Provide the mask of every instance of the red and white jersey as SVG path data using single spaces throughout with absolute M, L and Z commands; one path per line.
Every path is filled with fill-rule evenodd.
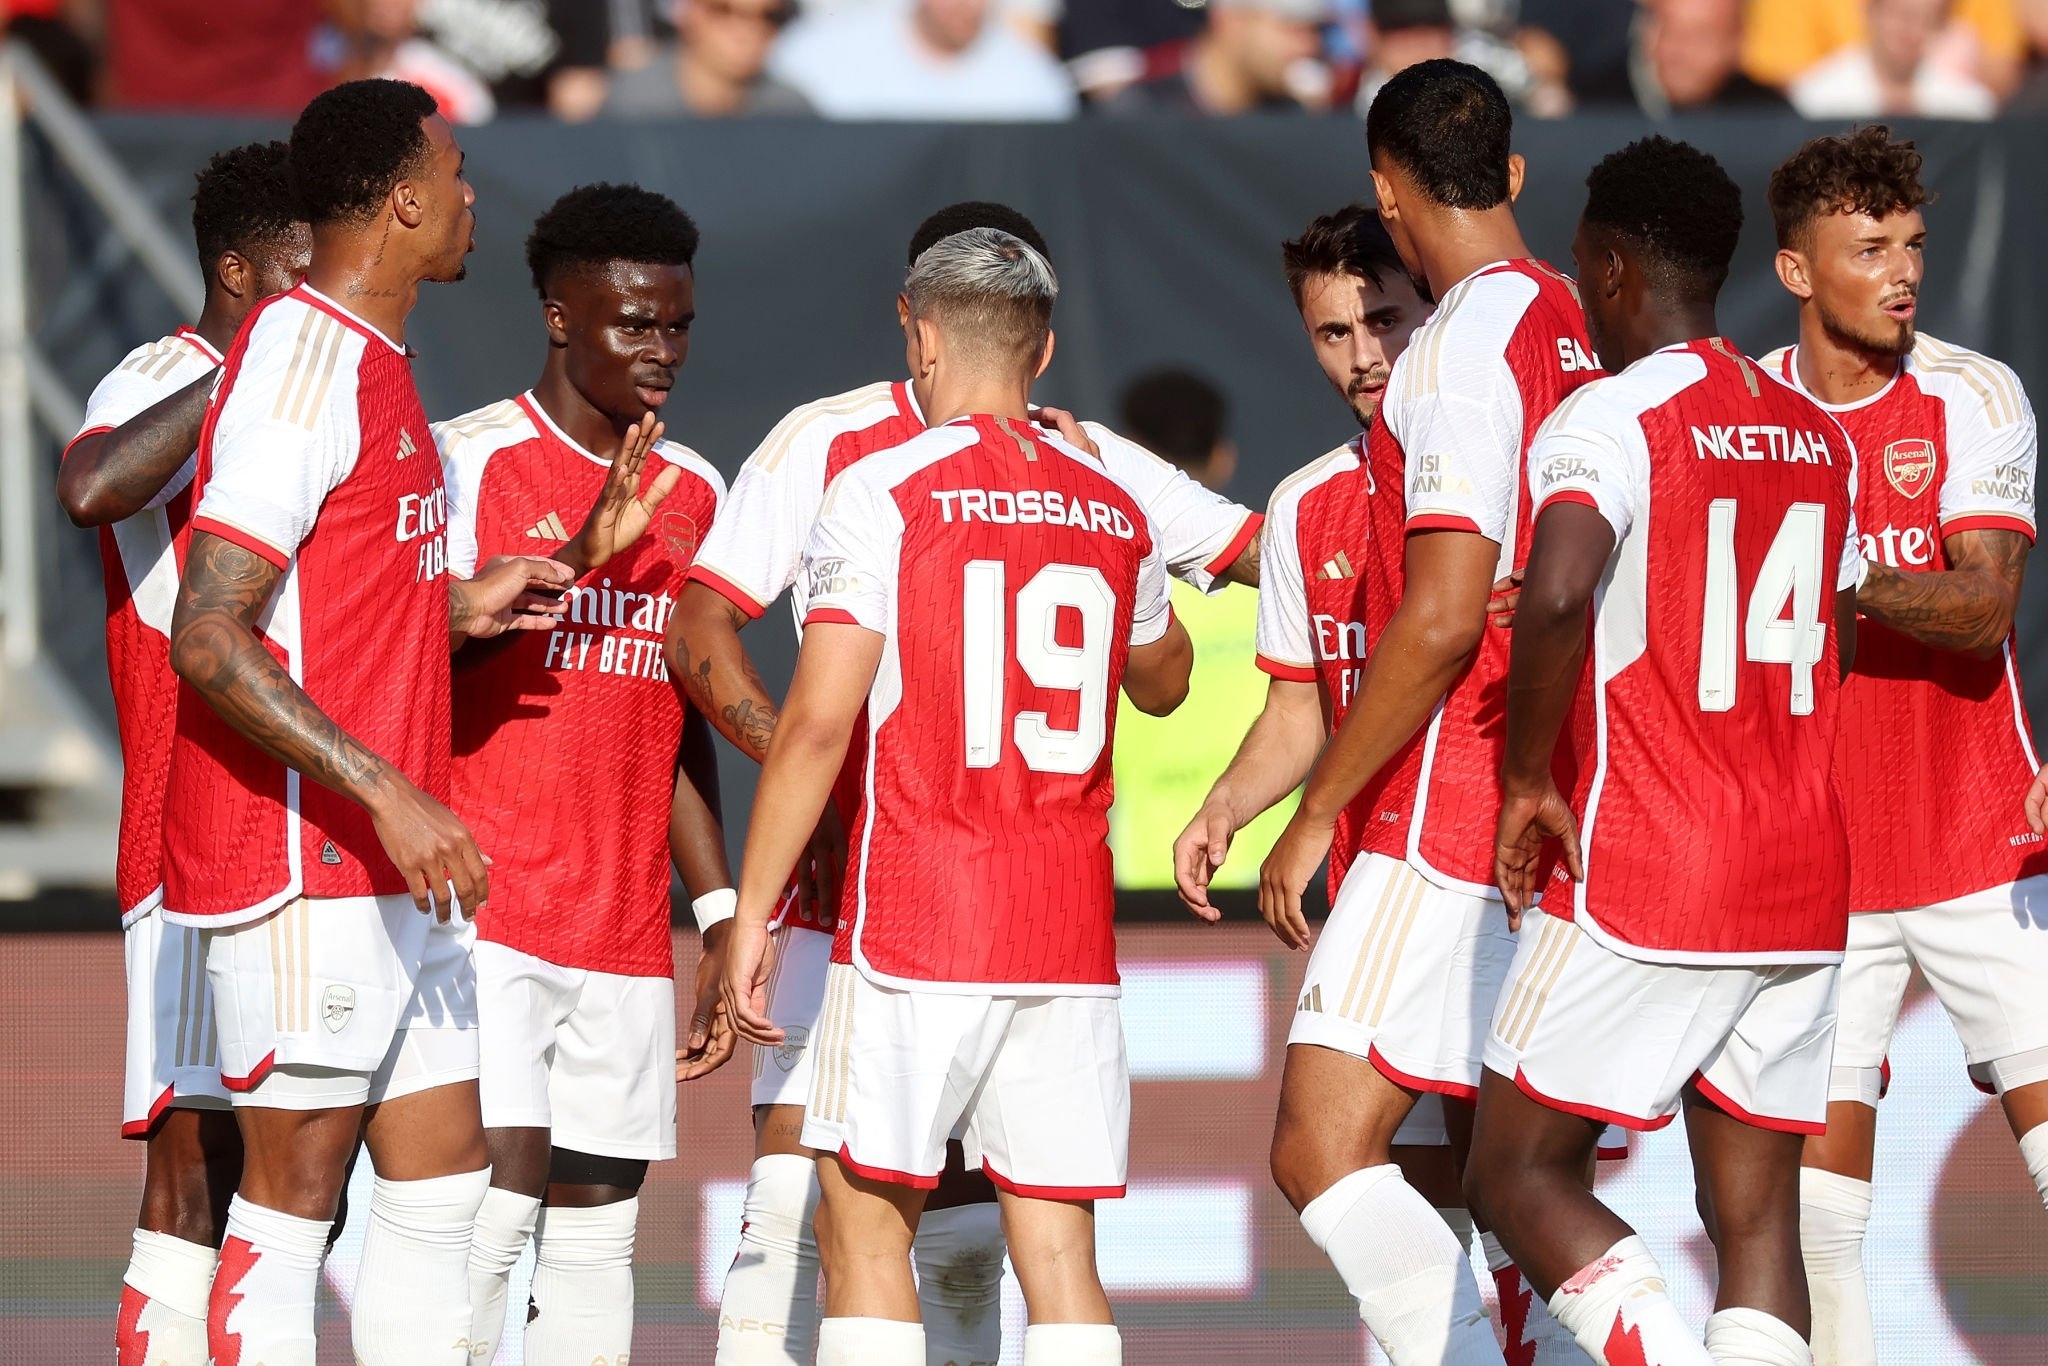
M 858 464 L 834 483 L 806 551 L 807 623 L 851 623 L 884 635 L 884 652 L 868 698 L 860 799 L 846 877 L 852 915 L 841 917 L 833 954 L 875 982 L 904 989 L 1031 995 L 1116 993 L 1113 869 L 1107 839 L 1117 698 L 1130 648 L 1160 639 L 1171 622 L 1166 575 L 1143 506 L 1091 458 L 1024 423 L 981 415 L 954 421 Z
M 1599 375 L 1573 283 L 1540 261 L 1522 260 L 1484 266 L 1450 289 L 1431 318 L 1417 329 L 1393 370 L 1375 428 L 1403 457 L 1407 532 L 1451 530 L 1477 533 L 1500 544 L 1500 575 L 1525 562 L 1531 514 L 1526 491 L 1525 455 L 1538 427 L 1565 397 Z M 1494 899 L 1493 850 L 1499 807 L 1499 775 L 1504 756 L 1508 633 L 1487 630 L 1472 665 L 1452 686 L 1417 743 L 1391 764 L 1378 787 L 1380 816 L 1369 825 L 1368 850 L 1407 861 L 1436 885 Z M 1369 622 L 1376 641 L 1399 602 L 1403 578 L 1398 567 L 1388 593 L 1372 592 L 1384 614 Z M 1400 566 L 1399 544 L 1386 545 L 1388 563 Z
M 194 457 L 189 458 L 145 509 L 98 531 L 106 599 L 106 640 L 109 676 L 123 761 L 123 790 L 115 882 L 125 928 L 161 903 L 163 806 L 178 682 L 169 665 L 169 630 L 179 584 L 175 545 L 191 518 Z M 223 359 L 195 330 L 184 329 L 135 349 L 92 390 L 82 428 L 72 442 L 117 428 L 217 368 Z
M 1256 663 L 1275 678 L 1317 684 L 1328 730 L 1340 724 L 1355 696 L 1369 644 L 1366 595 L 1373 568 L 1373 502 L 1378 489 L 1365 457 L 1367 434 L 1362 434 L 1288 477 L 1275 488 L 1265 515 L 1256 628 Z M 1331 899 L 1363 844 L 1364 832 L 1379 810 L 1379 792 L 1370 785 L 1339 815 L 1328 868 Z M 1400 491 L 1398 471 L 1380 502 L 1394 505 L 1397 543 Z
M 449 799 L 448 597 L 443 480 L 406 349 L 325 296 L 304 285 L 259 305 L 237 337 L 201 436 L 193 528 L 225 539 L 277 565 L 280 574 L 256 634 L 329 719 L 437 800 Z M 269 757 L 220 718 L 189 684 L 180 686 L 165 813 L 165 914 L 181 924 L 231 925 L 259 918 L 292 899 L 394 894 L 406 890 L 363 808 Z
M 638 542 L 571 589 L 560 626 L 472 644 L 454 656 L 453 806 L 492 861 L 492 898 L 477 917 L 478 936 L 562 966 L 630 976 L 671 976 L 668 819 L 683 720 L 683 703 L 663 661 L 663 634 L 698 545 L 714 519 L 725 485 L 711 465 L 681 445 L 663 442 L 643 474 L 651 484 L 662 460 L 685 471 Z M 609 476 L 609 461 L 574 443 L 529 392 L 435 426 L 447 483 L 449 571 L 465 578 L 495 555 L 555 553 L 581 523 Z
M 717 523 L 702 546 L 690 576 L 719 592 L 750 617 L 757 618 L 787 589 L 795 620 L 801 624 L 812 592 L 803 567 L 803 552 L 829 485 L 852 464 L 876 452 L 900 446 L 927 429 L 909 384 L 900 381 L 875 384 L 801 406 L 784 417 L 740 469 Z M 1167 570 L 1205 592 L 1259 531 L 1261 517 L 1208 490 L 1174 466 L 1096 423 L 1082 424 L 1102 454 L 1101 465 L 1137 497 L 1154 523 Z M 843 817 L 850 820 L 857 804 L 859 755 L 851 752 L 836 795 Z M 829 930 L 832 925 L 811 923 L 793 904 L 784 911 L 790 924 Z
M 1925 906 L 2048 872 L 2048 850 L 2023 820 L 2023 799 L 2038 767 L 2010 634 L 1996 658 L 1980 659 L 1926 645 L 1866 617 L 1860 625 L 1854 673 L 1845 688 L 1837 754 L 1851 838 L 1851 909 L 1883 912 Z M 1922 335 L 1885 389 L 1855 404 L 1827 406 L 1863 453 L 1857 510 L 1864 557 L 1905 573 L 1950 570 L 1944 542 L 1950 534 L 2003 529 L 2034 539 L 2035 418 L 2016 375 L 1997 361 Z M 1802 392 L 1793 347 L 1764 362 Z
M 1543 428 L 1527 459 L 1536 510 L 1567 500 L 1593 507 L 1614 527 L 1617 548 L 1592 604 L 1593 724 L 1573 728 L 1581 780 L 1575 799 L 1586 871 L 1566 912 L 1554 890 L 1545 908 L 1577 920 L 1594 938 L 1623 955 L 1654 962 L 1814 963 L 1839 961 L 1846 942 L 1850 849 L 1833 764 L 1841 695 L 1835 601 L 1863 572 L 1854 516 L 1855 448 L 1832 417 L 1717 337 L 1665 348 L 1570 398 Z

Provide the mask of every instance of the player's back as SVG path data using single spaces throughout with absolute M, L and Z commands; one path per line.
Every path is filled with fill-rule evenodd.
M 1577 728 L 1586 873 L 1575 902 L 1597 936 L 1611 936 L 1648 957 L 1820 962 L 1838 956 L 1846 937 L 1847 839 L 1832 763 L 1841 692 L 1835 602 L 1861 569 L 1853 530 L 1854 448 L 1830 415 L 1716 337 L 1664 349 L 1567 401 L 1541 433 L 1528 461 L 1537 508 L 1568 500 L 1598 508 L 1618 532 L 1617 552 L 1594 603 L 1594 725 Z
M 1087 457 L 1021 422 L 983 416 L 956 420 L 855 466 L 829 492 L 806 565 L 813 592 L 807 623 L 850 622 L 883 632 L 888 642 L 870 697 L 863 797 L 848 873 L 855 915 L 842 921 L 836 955 L 876 979 L 1028 993 L 1031 985 L 1059 984 L 1061 991 L 1114 990 L 1113 877 L 1106 839 L 1116 698 L 1132 643 L 1157 639 L 1168 622 L 1164 576 L 1147 517 L 1133 496 Z

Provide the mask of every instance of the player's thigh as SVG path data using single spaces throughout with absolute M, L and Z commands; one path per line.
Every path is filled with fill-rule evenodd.
M 824 1003 L 833 935 L 787 924 L 773 935 L 776 949 L 767 991 L 767 1013 L 786 1033 L 779 1045 L 749 1045 L 752 1055 L 751 1103 L 758 1111 L 765 1107 L 802 1107 L 808 1098 L 812 1076 L 812 1045 Z M 762 1154 L 783 1149 L 761 1149 Z
M 477 1084 L 473 1076 L 467 1080 L 452 1081 L 409 1092 L 370 1106 L 365 1115 L 363 1137 L 378 1174 L 389 1181 L 419 1180 L 479 1170 L 489 1165 L 489 1156 L 482 1126 Z
M 1129 1170 L 1130 1080 L 1118 999 L 1105 996 L 1052 996 L 1018 1000 L 967 1114 L 962 1140 L 967 1164 L 980 1167 L 1000 1191 L 1033 1199 L 1067 1201 L 1121 1197 Z
M 559 1025 L 575 1004 L 584 973 L 557 965 L 520 950 L 488 941 L 477 942 L 473 954 L 477 1003 L 480 1100 L 484 1125 L 490 1129 L 550 1129 L 552 1122 L 549 1083 Z
M 1318 1045 L 1296 1042 L 1286 1048 L 1272 1151 L 1273 1176 L 1297 1209 L 1350 1172 L 1391 1161 L 1391 1146 L 1398 1142 L 1415 1149 L 1440 1145 L 1449 1154 L 1441 1097 L 1427 1093 L 1420 1099 L 1396 1085 L 1362 1056 Z
M 2037 876 L 1898 916 L 1904 941 L 1955 1026 L 1974 1078 L 1983 1088 L 2004 1091 L 2048 1079 L 2048 941 L 2048 876 Z
M 676 1156 L 677 1088 L 675 1077 L 676 1003 L 673 979 L 592 972 L 585 973 L 575 1006 L 559 1027 L 549 1083 L 554 1147 L 606 1157 L 656 1162 Z

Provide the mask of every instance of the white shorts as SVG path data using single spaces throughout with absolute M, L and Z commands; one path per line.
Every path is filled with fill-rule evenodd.
M 1962 1044 L 1972 1079 L 1982 1090 L 1999 1092 L 2048 1078 L 2048 876 L 2037 876 L 1921 909 L 1852 915 L 1844 965 L 1832 1098 L 1876 1104 L 1881 1073 L 1914 965 L 1918 964 L 1949 1017 Z
M 1126 1185 L 1130 1114 L 1130 1083 L 1118 998 L 1106 996 L 1010 997 L 903 991 L 874 985 L 849 966 L 834 964 L 828 975 L 826 1002 L 814 1040 L 816 1059 L 801 1141 L 868 1178 L 930 1189 L 938 1183 L 949 1138 L 959 1132 L 969 1168 L 979 1166 L 999 1189 L 1030 1198 L 1073 1200 L 1121 1197 Z
M 221 1080 L 218 1040 L 200 930 L 167 922 L 159 913 L 146 913 L 123 931 L 128 1001 L 126 1056 L 122 1135 L 129 1138 L 147 1138 L 168 1107 L 226 1109 L 229 1095 Z
M 444 925 L 402 895 L 294 901 L 261 920 L 204 933 L 207 973 L 214 997 L 223 1080 L 235 1103 L 294 1109 L 332 1108 L 379 1101 L 478 1077 L 475 984 L 470 948 L 475 932 L 466 920 Z
M 1410 1090 L 1438 1092 L 1466 1100 L 1476 1099 L 1489 1019 L 1516 947 L 1501 903 L 1431 884 L 1405 862 L 1365 853 L 1354 860 L 1313 949 L 1287 1042 L 1325 1047 L 1370 1061 L 1385 1077 Z
M 822 1010 L 834 936 L 824 932 L 787 924 L 773 932 L 775 956 L 767 991 L 767 1016 L 785 1031 L 785 1042 L 772 1048 L 752 1044 L 753 1064 L 750 1103 L 754 1106 L 779 1105 L 804 1106 L 811 1086 L 811 1043 Z
M 486 1128 L 532 1127 L 550 1129 L 552 1146 L 607 1157 L 652 1160 L 674 1158 L 677 1150 L 676 1009 L 673 978 L 628 976 L 560 966 L 504 945 L 480 940 L 475 946 L 482 1116 Z
M 1622 956 L 1588 936 L 1578 925 L 1534 910 L 1525 917 L 1511 976 L 1494 1015 L 1486 1049 L 1486 1066 L 1554 1109 L 1637 1130 L 1661 1129 L 1676 1115 L 1684 1088 L 1693 1084 L 1718 1108 L 1754 1127 L 1804 1134 L 1824 1131 L 1840 969 L 1837 965 L 1702 966 L 1649 963 Z

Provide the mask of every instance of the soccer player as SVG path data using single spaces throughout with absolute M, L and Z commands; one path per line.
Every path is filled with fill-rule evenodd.
M 1838 423 L 1721 337 L 1715 307 L 1742 225 L 1741 191 L 1714 160 L 1687 145 L 1651 136 L 1607 157 L 1593 170 L 1573 252 L 1596 353 L 1617 372 L 1567 400 L 1540 431 L 1527 459 L 1536 523 L 1512 644 L 1496 876 L 1521 933 L 1508 983 L 1494 1011 L 1466 1185 L 1474 1207 L 1585 1350 L 1609 1366 L 1706 1366 L 1709 1361 L 1805 1366 L 1808 1308 L 1798 1249 L 1798 1158 L 1802 1137 L 1824 1125 L 1839 962 L 1847 930 L 1848 840 L 1832 772 L 1841 687 L 1855 643 L 1855 586 L 1862 567 L 1853 514 L 1855 454 Z M 1583 1187 L 1582 1172 L 1604 1123 L 1658 1129 L 1684 1109 L 1703 1213 L 1719 1259 L 1717 1306 L 1702 1346 L 1666 1296 L 1661 1271 L 1633 1230 Z M 1554 773 L 1553 756 L 1585 684 L 1589 654 L 1596 705 L 1570 726 L 1578 778 L 1569 800 Z M 1573 881 L 1553 882 L 1537 911 L 1553 840 Z
M 1349 809 L 1358 815 L 1361 845 L 1307 968 L 1302 1014 L 1335 1017 L 1298 1026 L 1373 1064 L 1345 1071 L 1348 1113 L 1358 1117 L 1351 1171 L 1318 1173 L 1300 1218 L 1359 1301 L 1362 1316 L 1395 1363 L 1501 1361 L 1458 1238 L 1391 1161 L 1390 1142 L 1422 1092 L 1440 1093 L 1454 1142 L 1462 1142 L 1479 1084 L 1486 1019 L 1515 948 L 1491 881 L 1507 640 L 1486 627 L 1491 585 L 1525 558 L 1529 520 L 1522 457 L 1537 426 L 1565 396 L 1598 373 L 1569 280 L 1530 256 L 1512 213 L 1524 166 L 1509 150 L 1511 112 L 1497 84 L 1472 65 L 1437 59 L 1401 71 L 1375 97 L 1367 129 L 1379 210 L 1406 265 L 1441 303 L 1395 364 L 1368 443 L 1367 468 L 1405 491 L 1403 500 L 1373 498 L 1353 549 L 1371 651 L 1351 684 L 1349 708 L 1310 775 L 1301 804 L 1261 870 L 1260 911 L 1290 946 L 1310 945 L 1299 899 Z
M 258 300 L 296 286 L 306 267 L 311 239 L 292 202 L 285 143 L 240 146 L 212 158 L 196 179 L 192 221 L 207 292 L 197 324 L 135 349 L 94 388 L 81 431 L 68 446 L 57 479 L 58 496 L 75 525 L 98 527 L 107 598 L 106 650 L 125 770 L 115 885 L 123 911 L 129 1003 L 123 1136 L 146 1141 L 145 1181 L 116 1329 L 120 1366 L 207 1366 L 206 1303 L 228 1201 L 240 1169 L 241 1145 L 221 1081 L 199 933 L 155 915 L 162 900 L 162 814 L 177 684 L 169 665 L 169 628 L 177 575 L 173 545 L 190 521 L 192 477 L 201 424 L 224 350 Z
M 1088 455 L 1031 426 L 1029 387 L 1050 356 L 1050 316 L 1058 285 L 1046 260 L 1014 236 L 972 228 L 924 251 L 907 277 L 911 367 L 928 396 L 932 430 L 856 464 L 833 483 L 804 557 L 811 590 L 795 678 L 756 801 L 727 973 L 727 1002 L 743 1034 L 771 1047 L 784 1037 L 766 1015 L 770 915 L 865 716 L 860 805 L 846 882 L 851 913 L 838 922 L 802 1139 L 819 1157 L 826 1314 L 818 1336 L 818 1366 L 920 1366 L 928 1357 L 909 1257 L 923 1202 L 940 1177 L 951 1133 L 1002 1192 L 1003 1221 L 1031 1320 L 1023 1353 L 1028 1366 L 1100 1366 L 1121 1361 L 1121 1344 L 1094 1266 L 1093 1201 L 1124 1192 L 1130 1088 L 1116 1001 L 1112 871 L 1106 839 L 1117 687 L 1152 714 L 1170 712 L 1185 695 L 1193 651 L 1169 608 L 1163 564 L 1142 504 Z
M 312 228 L 306 283 L 257 307 L 238 334 L 202 431 L 197 501 L 171 628 L 170 663 L 182 679 L 164 807 L 164 916 L 203 929 L 222 1071 L 246 1151 L 208 1307 L 209 1348 L 215 1365 L 311 1366 L 317 1274 L 350 1155 L 364 1136 L 377 1174 L 353 1307 L 353 1350 L 364 1366 L 435 1366 L 467 1362 L 469 1233 L 489 1178 L 477 1107 L 474 991 L 465 918 L 488 894 L 485 854 L 449 809 L 449 649 L 467 636 L 552 624 L 560 607 L 537 596 L 568 584 L 568 569 L 530 556 L 506 559 L 469 581 L 446 575 L 444 486 L 401 336 L 421 281 L 459 279 L 474 227 L 460 149 L 427 93 L 403 82 L 344 83 L 312 100 L 291 130 L 293 195 Z
M 435 427 L 449 489 L 449 572 L 465 578 L 491 556 L 534 548 L 581 572 L 561 624 L 456 657 L 453 802 L 493 854 L 494 901 L 476 918 L 481 1107 L 493 1172 L 471 1252 L 472 1354 L 488 1362 L 504 1333 L 508 1276 L 531 1235 L 538 1255 L 523 1350 L 534 1366 L 624 1361 L 631 1351 L 637 1198 L 650 1161 L 676 1156 L 676 1010 L 669 899 L 670 811 L 686 886 L 695 898 L 731 887 L 720 830 L 697 785 L 716 797 L 715 772 L 677 777 L 685 709 L 661 657 L 661 637 L 695 550 L 725 490 L 719 474 L 693 451 L 658 439 L 656 418 L 687 355 L 694 304 L 695 223 L 670 199 L 634 185 L 593 184 L 570 191 L 539 216 L 525 248 L 549 347 L 533 389 Z M 688 1071 L 711 1070 L 731 1048 L 707 1059 L 726 926 L 708 928 Z M 597 502 L 599 510 L 572 540 L 562 514 Z
M 1824 1366 L 1870 1366 L 1876 1355 L 1862 1266 L 1882 1068 L 1913 966 L 1921 968 L 1960 1036 L 1973 1079 L 1998 1095 L 2038 1191 L 2048 1198 L 2048 937 L 2038 926 L 2048 902 L 2048 853 L 2023 823 L 2022 800 L 2037 767 L 2014 659 L 2014 613 L 2034 532 L 2035 420 L 2017 377 L 2003 364 L 1915 331 L 1926 235 L 1920 153 L 1879 125 L 1809 142 L 1771 177 L 1780 281 L 1800 301 L 1800 340 L 1765 363 L 1836 416 L 1862 453 L 1857 511 L 1869 573 L 1856 598 L 1863 621 L 1855 674 L 1845 687 L 1838 754 L 1851 843 L 1851 912 L 1826 1133 L 1807 1140 L 1802 1177 L 1802 1243 L 1813 1300 L 1815 1358 Z
M 902 444 L 926 428 L 930 382 L 915 376 L 806 404 L 785 417 L 742 467 L 717 524 L 703 545 L 669 627 L 669 661 L 696 707 L 744 754 L 763 760 L 779 714 L 737 634 L 787 589 L 800 622 L 810 590 L 800 556 L 830 479 L 870 453 Z M 816 1326 L 815 1163 L 799 1137 L 813 1060 L 808 1047 L 821 1014 L 846 827 L 858 802 L 856 765 L 850 762 L 835 802 L 826 810 L 812 858 L 798 868 L 798 894 L 781 915 L 771 1012 L 787 1029 L 779 1047 L 753 1050 L 757 1155 L 749 1180 L 739 1254 L 728 1274 L 721 1309 L 719 1366 L 763 1366 L 808 1361 Z M 916 1251 L 932 1365 L 994 1361 L 1000 1355 L 1002 1240 L 993 1187 L 961 1164 L 956 1154 L 920 1225 Z M 1211 492 L 1166 462 L 1094 423 L 1078 424 L 1060 413 L 1061 429 L 1136 494 L 1158 530 L 1169 571 L 1204 591 L 1231 578 L 1256 585 L 1259 516 Z M 1001 204 L 969 202 L 943 208 L 918 227 L 909 244 L 909 263 L 946 236 L 984 226 L 1011 234 L 1049 260 L 1043 241 L 1027 217 Z M 908 303 L 899 293 L 896 309 L 909 340 Z

